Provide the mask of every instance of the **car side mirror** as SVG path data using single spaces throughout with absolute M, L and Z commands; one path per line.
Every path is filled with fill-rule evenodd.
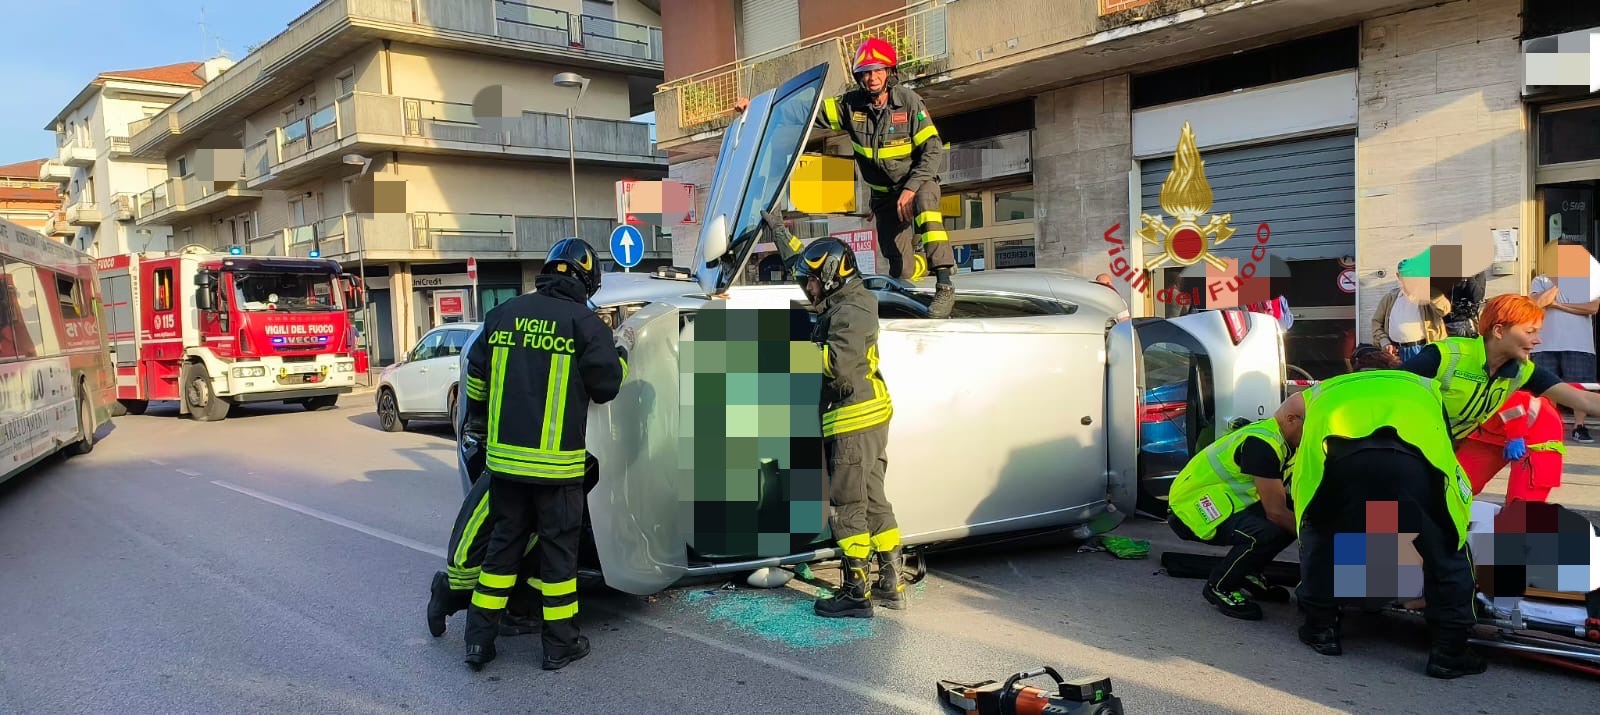
M 216 278 L 214 274 L 208 271 L 202 271 L 196 275 L 195 281 L 196 285 L 195 299 L 196 305 L 200 310 L 209 312 L 216 310 L 215 294 Z
M 365 304 L 365 287 L 358 276 L 348 275 L 341 275 L 340 280 L 345 299 L 346 308 L 350 310 L 361 310 Z

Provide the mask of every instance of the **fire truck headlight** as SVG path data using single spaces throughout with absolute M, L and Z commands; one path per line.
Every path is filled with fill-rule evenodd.
M 256 367 L 236 367 L 232 369 L 232 376 L 236 378 L 263 377 L 266 375 L 266 368 L 258 366 Z

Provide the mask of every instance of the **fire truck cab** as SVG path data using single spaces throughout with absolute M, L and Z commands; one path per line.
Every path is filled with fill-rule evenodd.
M 359 278 L 344 273 L 336 262 L 323 259 L 222 254 L 192 245 L 176 253 L 122 255 L 98 259 L 109 341 L 116 366 L 119 405 L 128 413 L 143 414 L 150 400 L 178 400 L 181 412 L 199 421 L 223 420 L 235 404 L 276 400 L 301 404 L 310 410 L 330 409 L 355 386 L 354 345 L 348 311 L 360 309 L 363 298 Z

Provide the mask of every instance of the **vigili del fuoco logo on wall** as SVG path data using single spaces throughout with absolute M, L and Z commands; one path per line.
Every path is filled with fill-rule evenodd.
M 1155 297 L 1157 301 L 1178 305 L 1215 308 L 1230 307 L 1269 300 L 1267 280 L 1256 275 L 1265 256 L 1271 232 L 1265 222 L 1258 225 L 1249 261 L 1239 266 L 1237 259 L 1223 259 L 1213 254 L 1212 249 L 1233 237 L 1237 229 L 1230 225 L 1232 213 L 1210 214 L 1214 198 L 1190 123 L 1184 122 L 1172 168 L 1162 185 L 1159 202 L 1165 215 L 1142 214 L 1138 236 L 1157 252 L 1141 266 L 1135 264 L 1128 246 L 1113 235 L 1122 226 L 1114 225 L 1104 233 L 1104 240 L 1113 245 L 1109 250 L 1111 272 L 1139 292 L 1149 292 L 1147 273 L 1170 263 L 1184 268 L 1205 262 L 1206 291 L 1203 297 L 1198 287 L 1186 293 L 1174 285 L 1161 289 Z M 1175 222 L 1169 225 L 1166 220 L 1170 216 Z

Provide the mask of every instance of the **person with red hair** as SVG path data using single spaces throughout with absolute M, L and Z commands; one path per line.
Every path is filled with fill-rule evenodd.
M 1479 337 L 1452 337 L 1429 344 L 1400 368 L 1438 382 L 1444 397 L 1445 419 L 1456 445 L 1502 410 L 1513 392 L 1520 390 L 1570 408 L 1600 415 L 1600 396 L 1565 383 L 1550 370 L 1535 365 L 1531 359 L 1532 349 L 1539 345 L 1544 309 L 1525 295 L 1501 294 L 1487 301 L 1478 320 Z M 1520 459 L 1526 448 L 1525 439 L 1511 439 L 1506 446 L 1508 459 Z

